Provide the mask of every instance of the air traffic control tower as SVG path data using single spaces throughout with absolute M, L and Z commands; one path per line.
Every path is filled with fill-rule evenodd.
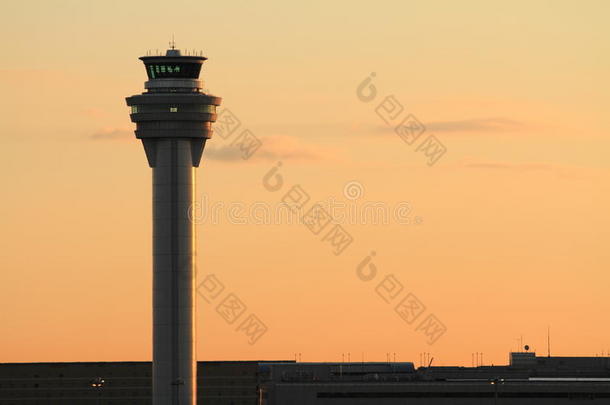
M 153 405 L 196 405 L 196 367 L 195 312 L 196 298 L 195 249 L 196 241 L 195 228 L 190 215 L 195 199 L 195 168 L 199 166 L 206 141 L 212 136 L 211 124 L 216 120 L 216 107 L 220 105 L 221 98 L 206 94 L 199 76 L 202 65 L 207 58 L 200 56 L 183 56 L 180 51 L 172 46 L 163 56 L 142 56 L 148 77 L 144 93 L 126 98 L 127 105 L 131 107 L 130 119 L 137 124 L 135 136 L 142 141 L 153 179 Z

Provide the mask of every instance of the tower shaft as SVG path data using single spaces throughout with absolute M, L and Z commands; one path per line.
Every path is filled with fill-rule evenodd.
M 192 164 L 191 141 L 187 139 L 161 139 L 155 140 L 156 164 L 153 171 L 153 405 L 164 405 L 169 404 L 192 405 L 196 404 L 195 293 L 195 258 L 196 254 L 195 243 L 196 237 L 194 224 L 189 216 L 195 199 L 195 170 Z

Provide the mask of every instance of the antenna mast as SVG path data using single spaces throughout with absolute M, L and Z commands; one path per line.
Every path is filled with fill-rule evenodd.
M 174 50 L 175 48 L 175 43 L 174 34 L 172 34 L 172 39 L 169 44 L 170 48 L 170 49 Z

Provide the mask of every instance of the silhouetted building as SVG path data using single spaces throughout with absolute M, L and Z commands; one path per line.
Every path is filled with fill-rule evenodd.
M 152 401 L 152 368 L 150 362 L 83 362 L 81 363 L 10 363 L 0 364 L 0 405 L 144 405 L 150 405 Z M 253 361 L 208 361 L 198 362 L 197 401 L 207 405 L 254 405 L 258 403 L 258 367 L 265 362 Z
M 509 365 L 468 367 L 417 367 L 408 362 L 330 363 L 297 363 L 293 361 L 223 361 L 198 363 L 198 403 L 208 405 L 419 405 L 462 405 L 495 404 L 505 405 L 554 404 L 610 404 L 610 357 L 538 357 L 533 353 L 511 353 Z M 152 404 L 151 377 L 151 362 L 107 362 L 103 363 L 22 363 L 0 364 L 0 405 L 85 405 L 102 404 L 148 405 Z
M 417 369 L 410 363 L 271 363 L 260 365 L 259 384 L 262 405 L 396 405 L 400 404 L 419 405 L 466 405 L 489 404 L 516 405 L 537 404 L 610 404 L 610 357 L 538 357 L 533 353 L 511 353 L 509 366 L 449 367 L 421 367 Z

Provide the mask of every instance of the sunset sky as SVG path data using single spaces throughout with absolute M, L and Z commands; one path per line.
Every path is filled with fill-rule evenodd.
M 485 364 L 506 364 L 508 351 L 517 350 L 521 338 L 540 354 L 547 354 L 547 326 L 551 329 L 552 355 L 607 355 L 610 351 L 610 326 L 603 315 L 610 311 L 610 210 L 610 48 L 609 1 L 321 1 L 147 1 L 28 1 L 3 3 L 0 14 L 0 109 L 0 179 L 2 183 L 0 230 L 0 362 L 151 360 L 151 174 L 140 141 L 135 139 L 124 97 L 143 92 L 146 75 L 139 56 L 166 49 L 173 33 L 178 48 L 201 51 L 208 57 L 201 74 L 210 93 L 224 98 L 221 110 L 236 116 L 242 124 L 228 140 L 217 135 L 208 142 L 197 176 L 201 209 L 216 207 L 218 215 L 197 218 L 198 278 L 213 274 L 226 288 L 215 302 L 198 299 L 198 360 L 293 359 L 300 352 L 302 361 L 338 361 L 349 352 L 352 360 L 386 361 L 386 353 L 396 353 L 397 360 L 419 362 L 420 352 L 430 352 L 436 365 L 471 365 L 471 353 L 483 352 Z M 296 184 L 310 196 L 307 208 L 317 201 L 344 203 L 343 219 L 334 216 L 354 240 L 338 257 L 322 233 L 314 235 L 306 226 L 272 215 L 270 221 L 259 221 L 260 211 L 276 212 L 285 194 Z M 231 292 L 248 307 L 239 321 L 229 326 L 215 308 Z M 411 146 L 394 132 L 395 124 L 412 113 L 427 129 Z M 396 304 L 411 292 L 427 309 L 410 325 L 395 313 Z M 268 331 L 252 346 L 237 326 L 250 313 L 266 324 Z M 243 159 L 233 139 L 247 128 L 263 143 L 250 159 Z M 431 313 L 446 326 L 446 332 L 431 346 L 418 326 Z M 447 149 L 432 166 L 419 146 L 431 134 Z M 404 287 L 390 304 L 380 297 L 378 285 L 390 274 Z M 378 108 L 388 96 L 405 107 L 395 122 L 385 123 Z M 377 276 L 368 282 L 358 277 L 357 267 L 373 250 Z M 284 187 L 270 192 L 262 179 L 279 161 Z M 358 217 L 368 203 L 391 213 L 382 224 Z M 358 86 L 371 75 L 376 97 L 367 103 L 358 96 Z

